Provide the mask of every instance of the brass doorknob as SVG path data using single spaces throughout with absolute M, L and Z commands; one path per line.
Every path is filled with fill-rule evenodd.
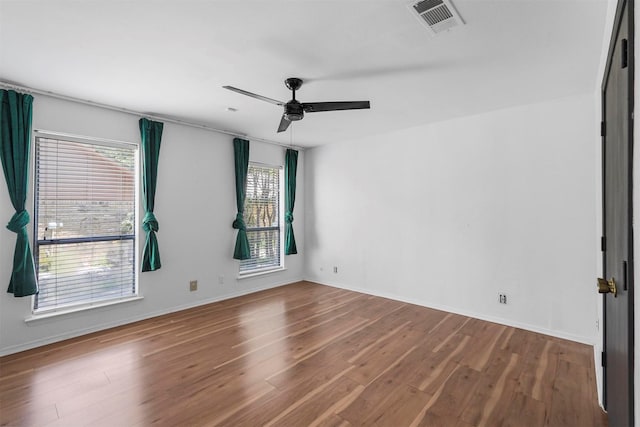
M 603 294 L 608 293 L 612 293 L 616 298 L 617 294 L 617 289 L 616 284 L 613 278 L 609 279 L 608 281 L 602 278 L 597 278 L 598 284 L 598 292 Z

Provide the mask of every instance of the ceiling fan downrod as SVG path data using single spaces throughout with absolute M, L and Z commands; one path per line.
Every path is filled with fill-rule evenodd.
M 300 78 L 286 78 L 285 83 L 286 87 L 292 91 L 292 99 L 285 106 L 284 117 L 289 121 L 296 121 L 301 120 L 304 116 L 304 112 L 303 105 L 296 100 L 296 92 L 301 86 L 303 82 Z

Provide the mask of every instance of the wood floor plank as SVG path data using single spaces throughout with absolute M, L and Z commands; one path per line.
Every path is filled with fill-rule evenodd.
M 54 422 L 59 419 L 57 408 L 55 404 L 43 404 L 37 403 L 35 404 L 27 403 L 24 405 L 14 406 L 11 408 L 3 406 L 0 406 L 0 412 L 2 412 L 2 422 L 0 425 L 13 426 L 22 426 L 45 425 Z
M 514 384 L 509 380 L 511 372 L 516 368 L 520 355 L 513 353 L 509 355 L 508 363 L 495 382 L 495 386 L 486 394 L 486 398 L 480 412 L 480 417 L 477 423 L 478 427 L 489 426 L 495 425 L 491 420 L 500 420 L 502 413 L 508 409 L 508 405 L 499 405 L 499 402 L 509 400 L 510 395 L 505 392 L 506 386 Z
M 426 330 L 427 335 L 426 340 L 435 349 L 442 345 L 448 340 L 450 336 L 455 334 L 458 330 L 462 328 L 469 319 L 463 316 L 451 313 L 445 314 L 447 313 L 439 312 L 446 315 L 444 318 L 438 317 L 439 322 L 434 324 L 435 323 L 428 324 Z
M 417 348 L 405 357 L 397 361 L 389 370 L 378 377 L 365 388 L 362 393 L 340 412 L 339 415 L 353 424 L 357 424 L 362 420 L 366 419 L 375 411 L 381 408 L 385 408 L 390 400 L 394 399 L 400 389 L 406 387 L 423 367 L 429 364 L 429 360 L 434 356 L 432 352 L 423 348 Z
M 514 397 L 511 401 L 502 425 L 505 427 L 530 427 L 543 426 L 547 417 L 547 412 L 544 403 L 521 393 L 516 393 Z
M 276 373 L 264 379 L 282 391 L 296 386 L 301 383 L 308 382 L 319 376 L 323 377 L 321 382 L 333 377 L 340 372 L 344 371 L 348 368 L 353 368 L 353 365 L 343 360 L 337 360 L 325 353 L 318 353 L 307 359 L 296 361 L 290 365 Z
M 427 412 L 420 423 L 421 426 L 436 427 L 475 427 L 472 425 L 467 423 L 463 420 L 452 416 L 441 416 L 436 414 L 432 412 Z
M 431 396 L 413 387 L 405 385 L 397 389 L 384 404 L 374 409 L 369 416 L 363 419 L 360 425 L 365 426 L 376 426 L 380 427 L 393 426 L 408 426 L 424 406 L 429 400 Z
M 578 364 L 561 359 L 558 363 L 558 368 L 557 375 L 554 382 L 552 401 L 549 417 L 549 425 L 565 425 L 571 421 L 581 426 L 588 427 L 596 425 L 598 419 L 594 419 L 591 405 L 584 401 L 579 390 L 581 384 L 584 384 L 589 381 L 589 376 L 586 368 Z
M 416 369 L 415 376 L 409 380 L 409 384 L 423 391 L 432 394 L 439 388 L 442 383 L 458 365 L 460 359 L 464 354 L 467 345 L 471 337 L 460 335 L 456 335 L 453 339 L 448 341 L 447 345 L 442 348 L 438 352 L 432 353 L 430 358 L 423 364 L 418 365 Z
M 332 415 L 332 416 L 323 420 L 319 423 L 313 426 L 313 427 L 350 427 L 353 425 L 347 421 L 336 415 Z
M 302 426 L 325 427 L 374 426 L 386 427 L 407 426 L 607 426 L 606 414 L 598 407 L 592 347 L 447 312 L 307 282 L 299 282 L 126 325 L 0 358 L 0 426 L 148 426 L 152 425 L 227 426 Z
M 472 368 L 464 366 L 460 366 L 446 381 L 438 399 L 433 404 L 430 409 L 431 412 L 442 417 L 449 417 L 460 418 L 460 414 L 467 405 L 476 388 L 481 376 L 479 372 Z
M 349 372 L 348 376 L 358 383 L 366 386 L 400 361 L 416 348 L 416 344 L 420 343 L 421 335 L 413 330 L 407 329 L 384 341 L 366 354 L 353 361 L 355 368 Z
M 351 366 L 346 369 L 340 371 L 332 375 L 328 375 L 320 369 L 311 377 L 304 381 L 283 385 L 281 389 L 277 389 L 252 403 L 245 408 L 242 412 L 230 419 L 224 420 L 219 425 L 247 426 L 247 427 L 265 424 L 277 418 L 282 418 L 289 412 L 320 393 L 333 383 L 341 379 L 347 371 L 353 368 Z
M 503 334 L 506 329 L 504 326 L 487 323 L 487 328 L 471 336 L 471 341 L 469 344 L 468 350 L 460 363 L 468 366 L 480 372 L 484 369 L 488 362 Z
M 362 386 L 345 376 L 340 376 L 338 380 L 324 388 L 319 392 L 312 395 L 308 395 L 297 401 L 291 406 L 269 422 L 265 424 L 265 427 L 278 426 L 308 426 L 321 417 L 326 414 L 328 409 L 341 400 L 348 397 L 354 392 L 361 390 Z

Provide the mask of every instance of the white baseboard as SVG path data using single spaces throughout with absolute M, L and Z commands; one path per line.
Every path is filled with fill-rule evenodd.
M 596 387 L 599 405 L 602 409 L 604 411 L 603 391 L 602 376 L 601 377 L 602 372 L 602 368 L 599 368 L 599 364 L 601 360 L 601 350 L 599 345 L 593 345 L 594 353 L 594 361 L 595 371 Z
M 203 300 L 200 300 L 161 310 L 154 311 L 143 315 L 130 317 L 125 319 L 121 319 L 116 321 L 103 323 L 86 328 L 82 328 L 56 335 L 0 349 L 0 356 L 4 356 L 65 340 L 100 331 L 156 317 L 188 309 L 245 295 L 261 291 L 275 288 L 299 281 L 304 279 L 290 279 L 284 283 L 280 283 L 265 285 L 226 294 Z
M 453 313 L 522 329 L 551 336 L 594 346 L 595 339 L 540 327 L 499 317 L 486 315 L 453 307 L 442 305 L 382 292 L 336 283 L 329 283 L 315 279 L 301 279 L 290 279 L 288 282 L 265 285 L 226 294 L 173 307 L 163 310 L 159 310 L 141 315 L 79 329 L 13 346 L 0 349 L 0 357 L 72 338 L 107 329 L 200 306 L 282 286 L 304 280 L 328 286 L 380 297 L 439 310 Z
M 304 280 L 332 287 L 344 289 L 369 295 L 381 297 L 398 301 L 430 308 L 474 318 L 500 324 L 507 326 L 514 327 L 550 336 L 593 346 L 595 345 L 594 337 L 589 337 L 538 327 L 538 326 L 498 317 L 448 306 L 392 294 L 336 283 L 329 283 L 315 279 L 305 278 Z

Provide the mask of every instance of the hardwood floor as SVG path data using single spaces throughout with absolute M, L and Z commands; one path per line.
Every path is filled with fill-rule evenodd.
M 422 307 L 315 284 L 302 282 L 164 316 L 0 358 L 0 425 L 21 426 L 192 426 L 385 426 L 602 426 L 608 423 L 597 402 L 592 348 L 581 344 Z

